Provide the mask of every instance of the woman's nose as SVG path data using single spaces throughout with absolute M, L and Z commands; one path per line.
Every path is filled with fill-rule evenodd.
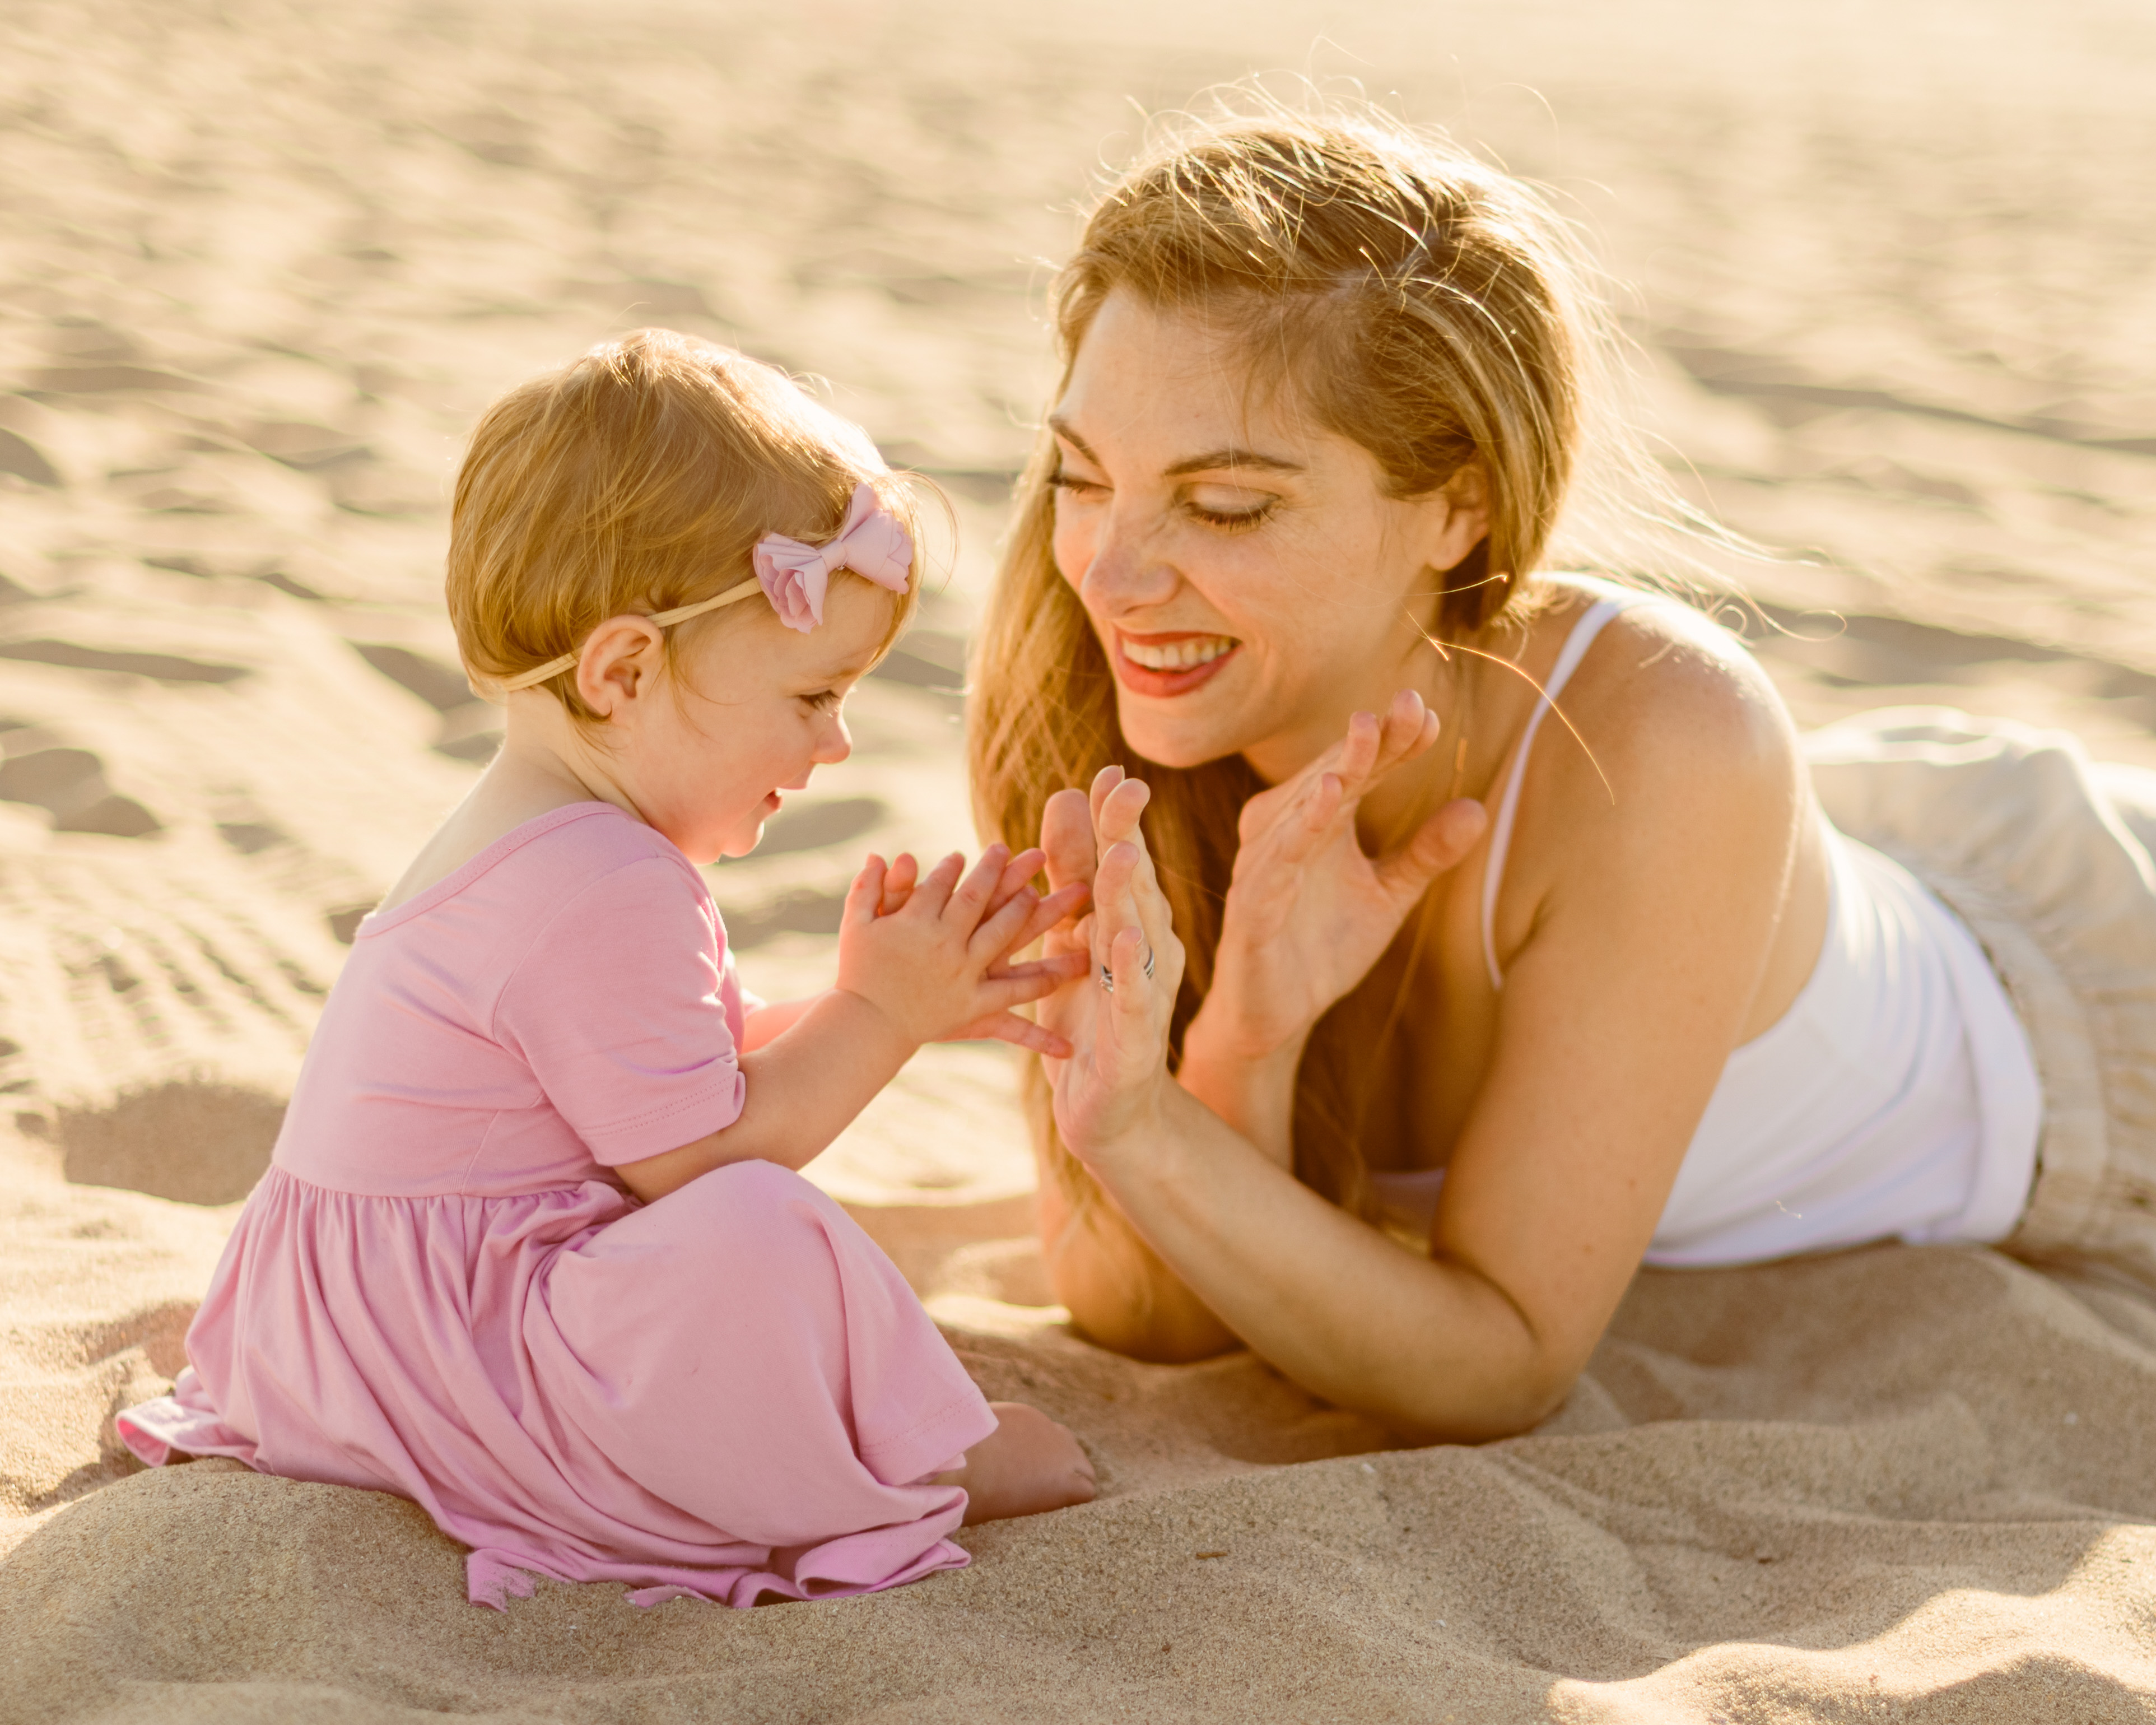
M 1111 614 L 1163 601 L 1173 593 L 1179 579 L 1173 566 L 1162 553 L 1155 536 L 1144 524 L 1131 520 L 1122 509 L 1106 511 L 1092 542 L 1092 553 L 1079 585 L 1081 596 L 1092 609 Z

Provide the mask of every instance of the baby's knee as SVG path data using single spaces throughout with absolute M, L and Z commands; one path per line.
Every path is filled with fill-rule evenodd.
M 687 1207 L 705 1211 L 707 1225 L 721 1238 L 733 1238 L 746 1245 L 768 1245 L 782 1239 L 811 1235 L 824 1240 L 833 1225 L 844 1226 L 849 1219 L 836 1202 L 796 1172 L 769 1161 L 746 1161 L 715 1168 L 681 1188 L 665 1202 L 690 1201 Z

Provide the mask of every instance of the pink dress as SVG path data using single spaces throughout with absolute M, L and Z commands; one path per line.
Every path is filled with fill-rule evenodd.
M 628 1584 L 639 1604 L 690 1593 L 739 1605 L 883 1589 L 968 1561 L 947 1537 L 962 1520 L 964 1491 L 927 1482 L 994 1430 L 995 1418 L 891 1262 L 832 1200 L 791 1170 L 755 1160 L 721 1168 L 644 1207 L 609 1171 L 729 1126 L 743 1109 L 742 1005 L 717 911 L 696 872 L 665 838 L 608 804 L 580 803 L 524 824 L 426 892 L 363 923 L 309 1052 L 268 1172 L 249 1199 L 187 1340 L 191 1363 L 170 1395 L 120 1416 L 124 1441 L 151 1466 L 172 1451 L 234 1457 L 264 1472 L 403 1494 L 467 1545 L 470 1598 L 495 1606 L 539 1576 Z

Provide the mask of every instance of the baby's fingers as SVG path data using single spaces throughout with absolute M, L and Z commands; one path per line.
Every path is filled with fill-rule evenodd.
M 1046 861 L 1046 853 L 1039 847 L 1033 847 L 1012 856 L 1005 866 L 989 899 L 988 907 L 990 913 L 999 911 L 1040 874 Z
M 1070 921 L 1090 903 L 1091 893 L 1090 885 L 1075 883 L 1058 889 L 1038 902 L 1022 932 L 1011 944 L 1014 948 L 1021 948 Z
M 918 878 L 919 868 L 917 861 L 911 853 L 902 853 L 890 864 L 883 882 L 880 897 L 880 915 L 890 916 L 902 909 L 910 898 Z
M 1090 898 L 1090 888 L 1075 884 L 1058 890 L 1045 899 L 1036 898 L 1028 888 L 982 922 L 971 939 L 969 949 L 976 957 L 992 964 L 1029 945 L 1060 925 Z
M 989 1016 L 968 1027 L 959 1040 L 992 1038 L 1006 1041 L 1055 1060 L 1067 1060 L 1074 1051 L 1069 1041 L 1047 1027 L 1014 1013 L 1006 1012 Z
M 1040 1000 L 1065 986 L 1072 979 L 1068 976 L 1027 967 L 1027 973 L 986 977 L 978 986 L 976 999 L 985 1009 L 1000 1011 Z
M 957 884 L 942 910 L 946 917 L 971 932 L 980 923 L 1010 858 L 1008 848 L 999 843 L 989 846 L 973 869 Z
M 916 915 L 929 917 L 941 917 L 963 872 L 964 860 L 961 854 L 953 852 L 942 859 L 920 880 L 912 891 L 906 908 Z
M 1066 981 L 1087 973 L 1093 968 L 1090 952 L 1074 951 L 996 968 L 985 973 L 989 979 L 1033 975 L 1051 976 L 1059 981 Z
M 842 925 L 861 926 L 874 922 L 879 913 L 890 871 L 882 857 L 871 852 L 850 886 L 842 911 Z

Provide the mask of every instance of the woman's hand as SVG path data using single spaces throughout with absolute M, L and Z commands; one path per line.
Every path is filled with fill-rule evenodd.
M 1096 776 L 1089 798 L 1068 790 L 1050 799 L 1043 822 L 1053 897 L 1089 878 L 1094 906 L 1090 915 L 1050 939 L 1050 956 L 1083 952 L 1090 973 L 1065 988 L 1043 1009 L 1042 1024 L 1068 1042 L 1072 1052 L 1050 1066 L 1055 1120 L 1065 1143 L 1086 1161 L 1150 1122 L 1168 1078 L 1167 1059 L 1170 1020 L 1185 961 L 1140 829 L 1139 819 L 1150 795 L 1147 787 L 1111 766 Z
M 1402 691 L 1382 720 L 1366 711 L 1352 716 L 1346 737 L 1300 773 L 1248 801 L 1239 819 L 1240 846 L 1226 901 L 1211 990 L 1187 1039 L 1215 1057 L 1256 1061 L 1291 1045 L 1369 972 L 1435 875 L 1458 864 L 1480 839 L 1487 817 L 1479 803 L 1462 798 L 1438 809 L 1399 848 L 1376 858 L 1363 852 L 1355 827 L 1359 801 L 1382 778 L 1424 754 L 1436 740 L 1439 723 L 1414 692 Z

